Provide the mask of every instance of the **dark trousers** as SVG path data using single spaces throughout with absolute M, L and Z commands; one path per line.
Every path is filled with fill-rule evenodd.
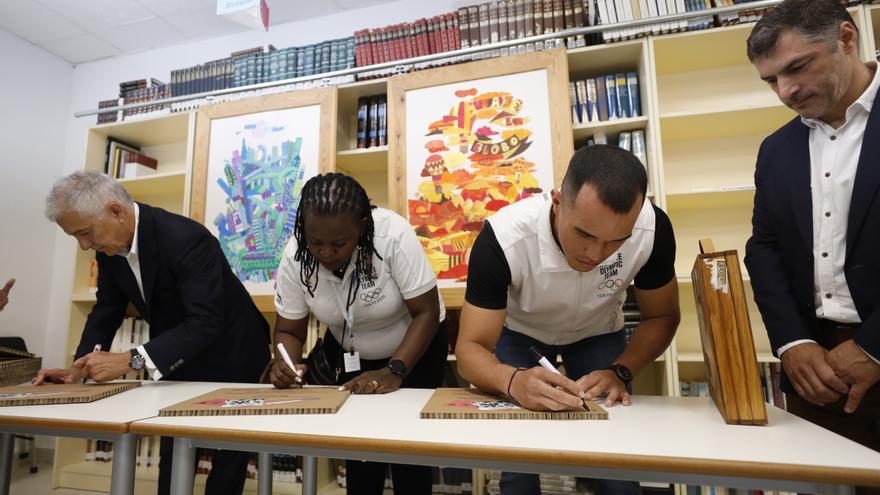
M 620 331 L 588 338 L 568 345 L 550 345 L 504 327 L 495 350 L 496 357 L 503 363 L 516 367 L 530 368 L 539 365 L 529 348 L 534 346 L 552 363 L 556 362 L 557 356 L 561 354 L 567 376 L 575 381 L 595 370 L 604 369 L 623 352 L 626 346 L 625 332 Z M 535 474 L 502 472 L 500 483 L 501 495 L 537 495 L 541 493 L 539 475 Z M 642 493 L 638 482 L 614 480 L 596 480 L 598 495 L 637 495 Z
M 205 492 L 206 495 L 238 495 L 242 493 L 246 476 L 248 457 L 248 452 L 225 450 L 214 450 L 212 458 L 212 468 L 208 476 Z M 170 487 L 173 446 L 173 437 L 161 437 L 160 444 L 160 456 L 158 486 L 158 495 L 170 495 Z M 197 458 L 192 467 L 194 472 L 197 467 Z
M 846 395 L 835 403 L 818 406 L 808 402 L 795 393 L 786 394 L 787 410 L 793 414 L 876 451 L 880 451 L 880 384 L 875 384 L 865 395 L 858 408 L 851 415 L 843 411 L 847 399 Z M 829 350 L 852 337 L 856 329 L 819 319 L 821 329 L 818 344 Z M 856 495 L 880 495 L 880 487 L 856 487 Z
M 433 389 L 441 386 L 448 353 L 448 339 L 445 324 L 441 323 L 437 333 L 420 359 L 402 382 L 402 388 L 422 388 Z M 346 460 L 347 495 L 381 495 L 383 491 L 387 463 Z M 393 488 L 395 495 L 432 495 L 432 478 L 431 467 L 425 466 L 390 464 Z M 343 373 L 340 377 L 340 383 L 344 383 L 365 371 L 377 370 L 386 366 L 389 358 L 376 360 L 360 360 L 361 370 L 353 373 Z M 329 331 L 325 336 L 325 347 L 328 357 L 334 356 L 337 362 L 342 362 L 342 348 Z

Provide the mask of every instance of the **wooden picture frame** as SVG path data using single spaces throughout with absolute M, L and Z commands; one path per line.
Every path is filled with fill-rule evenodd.
M 394 77 L 388 81 L 389 206 L 411 221 L 438 276 L 438 285 L 447 307 L 461 307 L 464 297 L 467 258 L 472 244 L 485 219 L 500 207 L 532 194 L 544 194 L 560 184 L 573 151 L 570 106 L 568 99 L 568 63 L 565 50 L 559 49 L 437 68 Z
M 189 215 L 207 227 L 217 236 L 233 270 L 243 282 L 262 312 L 274 312 L 274 275 L 278 260 L 292 232 L 292 217 L 299 200 L 299 191 L 305 181 L 314 175 L 334 171 L 335 163 L 337 89 L 333 87 L 289 92 L 200 107 L 197 114 Z M 292 187 L 296 191 L 286 196 L 282 192 Z

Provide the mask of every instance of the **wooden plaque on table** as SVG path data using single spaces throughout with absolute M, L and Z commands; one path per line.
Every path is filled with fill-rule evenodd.
M 502 398 L 475 389 L 457 388 L 438 388 L 433 394 L 420 413 L 421 419 L 535 419 L 568 420 L 608 419 L 607 411 L 592 401 L 585 401 L 586 409 L 579 409 L 560 411 L 533 411 L 525 409 Z
M 52 405 L 57 404 L 64 404 L 87 403 L 108 397 L 141 386 L 139 381 L 125 381 L 97 384 L 51 384 L 36 386 L 26 385 L 0 388 L 0 406 Z
M 340 391 L 335 387 L 311 387 L 280 389 L 265 387 L 263 388 L 221 388 L 160 410 L 159 416 L 212 416 L 235 415 L 279 415 L 302 414 L 335 414 L 350 395 L 350 391 Z
M 729 424 L 756 425 L 767 425 L 767 414 L 749 318 L 739 259 L 736 250 L 717 252 L 708 252 L 697 256 L 692 272 L 692 277 L 697 313 L 710 393 L 725 422 Z

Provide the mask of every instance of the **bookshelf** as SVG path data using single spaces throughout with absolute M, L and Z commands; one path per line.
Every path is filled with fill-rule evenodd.
M 751 228 L 750 221 L 754 190 L 753 173 L 757 150 L 764 137 L 794 116 L 759 78 L 745 56 L 745 41 L 753 25 L 749 24 L 664 35 L 568 50 L 569 79 L 573 81 L 623 71 L 638 72 L 642 117 L 576 125 L 571 136 L 577 148 L 596 133 L 604 133 L 613 144 L 620 132 L 645 129 L 649 194 L 655 203 L 668 212 L 675 230 L 678 248 L 676 263 L 682 318 L 677 336 L 667 352 L 635 378 L 634 393 L 679 395 L 679 379 L 705 379 L 705 372 L 689 270 L 698 252 L 697 239 L 710 236 L 720 249 L 738 249 L 741 260 Z M 101 169 L 108 135 L 136 145 L 159 162 L 158 175 L 121 181 L 134 198 L 184 215 L 188 213 L 196 114 L 185 112 L 91 127 L 87 133 L 84 169 Z M 362 182 L 375 205 L 389 206 L 389 184 L 395 180 L 388 166 L 388 147 L 361 148 L 356 147 L 357 106 L 359 97 L 386 94 L 388 78 L 340 84 L 337 93 L 336 168 Z M 108 488 L 110 463 L 84 462 L 85 440 L 59 439 L 55 453 L 54 486 L 100 491 Z M 96 299 L 88 286 L 88 268 L 94 254 L 78 251 L 74 265 L 74 283 L 71 289 L 67 353 L 69 364 L 87 316 Z M 850 10 L 863 32 L 861 50 L 866 59 L 872 59 L 880 31 L 880 5 L 861 5 Z M 776 362 L 752 296 L 747 274 L 743 268 L 754 339 L 759 363 Z M 135 493 L 155 493 L 156 468 L 139 468 Z M 322 475 L 319 483 L 321 495 L 344 492 Z M 474 470 L 474 493 L 483 493 L 482 472 Z M 300 493 L 298 485 L 276 486 L 275 493 Z M 261 308 L 271 326 L 274 322 L 272 308 Z M 445 300 L 448 308 L 460 307 L 462 300 Z M 197 493 L 203 488 L 203 474 L 197 477 Z M 320 461 L 319 470 L 328 470 L 329 461 Z M 246 494 L 255 490 L 254 482 L 249 479 Z
M 650 39 L 656 82 L 653 88 L 656 103 L 654 120 L 659 127 L 657 144 L 664 192 L 664 204 L 676 233 L 677 249 L 675 265 L 678 279 L 682 319 L 672 346 L 676 361 L 671 379 L 675 394 L 680 393 L 678 378 L 692 379 L 697 369 L 706 377 L 690 272 L 699 249 L 698 240 L 710 236 L 719 249 L 736 249 L 743 259 L 745 252 L 745 243 L 751 232 L 751 216 L 754 194 L 754 166 L 758 148 L 764 137 L 793 117 L 794 113 L 781 104 L 747 59 L 745 45 L 752 25 L 736 25 L 718 29 L 675 34 Z M 758 353 L 769 356 L 770 348 L 760 316 L 751 298 L 751 288 L 746 280 L 751 323 Z

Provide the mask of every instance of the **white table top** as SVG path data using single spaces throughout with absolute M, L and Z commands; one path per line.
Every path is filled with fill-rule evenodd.
M 705 474 L 770 479 L 782 479 L 834 483 L 880 485 L 880 454 L 774 407 L 768 405 L 768 426 L 727 426 L 709 398 L 636 396 L 629 407 L 618 405 L 608 409 L 610 420 L 557 421 L 541 420 L 457 420 L 419 419 L 419 413 L 433 391 L 408 389 L 384 395 L 352 395 L 335 415 L 156 417 L 131 424 L 133 433 L 243 442 L 266 445 L 294 445 L 304 447 L 330 447 L 342 450 L 425 455 L 463 459 L 487 459 L 544 464 Z M 220 387 L 239 386 L 234 384 L 182 383 L 194 396 Z
M 4 426 L 49 428 L 61 430 L 120 433 L 127 433 L 129 425 L 133 421 L 157 416 L 160 409 L 187 399 L 194 395 L 190 384 L 183 382 L 148 382 L 134 389 L 89 403 L 75 404 L 61 404 L 30 406 L 16 406 L 0 407 L 0 430 Z M 215 389 L 226 385 L 225 384 L 201 384 L 202 388 Z

